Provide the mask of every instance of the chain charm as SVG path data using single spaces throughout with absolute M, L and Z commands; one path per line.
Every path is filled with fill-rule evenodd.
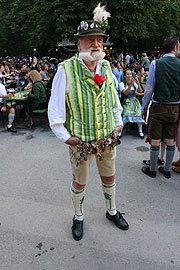
M 81 160 L 87 161 L 89 153 L 90 154 L 95 154 L 99 160 L 102 160 L 103 158 L 103 154 L 104 152 L 113 151 L 114 147 L 115 147 L 121 143 L 120 137 L 117 132 L 116 130 L 109 135 L 102 139 L 98 141 L 86 142 L 80 141 L 77 146 L 78 158 L 77 157 L 76 167 L 78 167 Z

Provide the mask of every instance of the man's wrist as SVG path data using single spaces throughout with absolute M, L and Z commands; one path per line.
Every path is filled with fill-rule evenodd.
M 121 131 L 123 127 L 122 125 L 118 125 L 117 124 L 116 129 L 119 129 Z

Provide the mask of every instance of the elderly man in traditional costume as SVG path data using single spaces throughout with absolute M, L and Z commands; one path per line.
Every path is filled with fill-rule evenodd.
M 93 156 L 95 156 L 98 169 L 101 178 L 103 191 L 107 207 L 106 218 L 110 220 L 119 228 L 125 231 L 130 227 L 120 212 L 116 210 L 115 199 L 115 165 L 116 147 L 120 142 L 118 135 L 123 124 L 121 117 L 122 108 L 119 101 L 118 96 L 113 83 L 112 73 L 110 67 L 109 62 L 103 59 L 105 55 L 103 51 L 103 37 L 106 36 L 103 26 L 107 26 L 107 18 L 111 16 L 105 9 L 99 5 L 94 11 L 94 16 L 93 20 L 83 21 L 79 25 L 77 34 L 75 34 L 78 40 L 78 51 L 80 52 L 73 57 L 61 63 L 53 81 L 52 92 L 49 104 L 48 113 L 50 125 L 52 130 L 59 139 L 69 145 L 69 151 L 73 177 L 71 188 L 72 197 L 75 213 L 73 220 L 72 232 L 74 240 L 80 240 L 83 235 L 83 222 L 84 218 L 83 207 L 86 186 L 89 174 L 89 169 Z
M 179 53 L 180 44 L 179 43 L 179 39 L 176 37 L 169 37 L 164 40 L 163 44 L 163 48 L 165 53 L 161 59 L 155 60 L 151 63 L 147 82 L 143 99 L 142 106 L 142 116 L 145 118 L 149 102 L 152 96 L 152 103 L 150 108 L 149 123 L 149 133 L 151 142 L 150 159 L 150 167 L 142 167 L 142 172 L 152 178 L 156 177 L 157 162 L 160 148 L 160 142 L 162 138 L 166 145 L 166 161 L 164 167 L 160 166 L 159 169 L 160 173 L 166 178 L 170 178 L 171 174 L 170 170 L 175 151 L 175 145 L 174 141 L 175 139 L 180 111 L 179 105 L 180 103 L 180 61 L 177 57 Z

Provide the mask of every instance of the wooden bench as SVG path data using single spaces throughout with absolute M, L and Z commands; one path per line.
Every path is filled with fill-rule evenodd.
M 47 108 L 43 109 L 37 109 L 33 110 L 34 115 L 35 114 L 39 114 L 40 116 L 40 126 L 42 122 L 42 118 L 43 114 L 47 113 L 48 108 L 47 110 Z

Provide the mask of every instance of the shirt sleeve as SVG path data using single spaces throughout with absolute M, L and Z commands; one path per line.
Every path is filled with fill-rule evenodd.
M 122 116 L 121 116 L 123 109 L 120 102 L 117 92 L 116 90 L 115 105 L 113 109 L 114 117 L 116 126 L 123 126 Z
M 60 65 L 56 74 L 53 81 L 51 95 L 48 106 L 48 115 L 50 126 L 54 134 L 63 142 L 67 141 L 71 136 L 63 124 L 65 123 L 66 119 L 66 110 L 65 97 L 68 91 L 68 86 L 66 74 L 63 66 Z
M 147 82 L 145 88 L 144 97 L 143 95 L 142 104 L 141 111 L 143 111 L 145 107 L 146 109 L 150 101 L 154 91 L 155 85 L 155 59 L 151 64 L 149 70 L 149 72 Z
M 6 89 L 4 85 L 0 83 L 0 95 L 4 95 L 2 96 L 7 95 Z M 0 98 L 0 103 L 4 102 L 3 101 L 3 98 Z
M 136 82 L 134 82 L 135 91 L 137 92 L 138 88 L 138 86 Z
M 121 92 L 125 89 L 124 83 L 122 81 L 119 85 L 119 88 Z
M 63 124 L 57 124 L 52 126 L 51 127 L 51 128 L 53 132 L 58 138 L 58 140 L 59 138 L 61 142 L 66 142 L 71 136 L 70 134 L 64 126 Z
M 113 73 L 112 75 L 113 79 L 116 89 L 118 90 L 118 81 L 115 75 Z

